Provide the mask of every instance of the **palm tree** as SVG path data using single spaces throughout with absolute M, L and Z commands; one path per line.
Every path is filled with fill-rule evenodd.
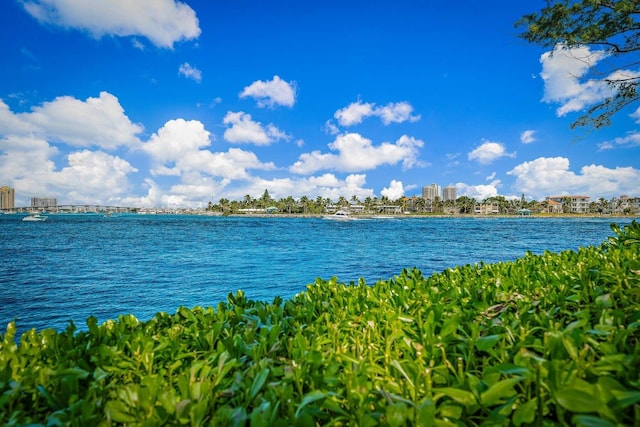
M 367 212 L 368 213 L 370 213 L 372 209 L 372 198 L 369 196 L 365 198 L 364 205 Z
M 477 203 L 475 198 L 471 198 L 467 196 L 461 196 L 456 199 L 456 206 L 458 206 L 460 210 L 460 213 L 467 214 L 472 214 L 474 211 L 476 203 Z
M 302 203 L 303 210 L 303 214 L 307 214 L 308 209 L 310 201 L 308 197 L 306 196 L 302 196 L 300 200 L 301 205 Z
M 432 209 L 432 204 L 427 200 L 421 197 L 418 197 L 414 202 L 414 206 L 415 208 L 418 213 L 425 213 L 427 210 L 427 206 L 430 206 Z
M 265 190 L 262 197 L 260 199 L 260 203 L 261 207 L 266 208 L 270 206 L 273 202 L 273 200 L 270 195 L 267 189 L 265 189 Z
M 440 197 L 438 196 L 436 196 L 434 201 L 432 203 L 432 208 L 431 212 L 433 213 L 437 213 L 439 214 L 443 212 L 443 203 Z

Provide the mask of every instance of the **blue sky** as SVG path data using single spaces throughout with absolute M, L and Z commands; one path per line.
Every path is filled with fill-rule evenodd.
M 545 2 L 500 0 L 490 2 L 346 1 L 302 2 L 279 1 L 139 0 L 9 0 L 0 5 L 0 184 L 15 187 L 17 205 L 26 205 L 36 195 L 57 197 L 59 204 L 99 204 L 147 207 L 197 207 L 222 198 L 242 200 L 246 194 L 259 198 L 267 188 L 272 197 L 386 197 L 416 196 L 426 184 L 455 185 L 459 194 L 482 199 L 494 195 L 542 200 L 549 195 L 575 194 L 609 198 L 623 195 L 640 196 L 640 144 L 638 104 L 616 116 L 612 126 L 599 130 L 570 130 L 571 123 L 606 92 L 601 85 L 578 78 L 585 74 L 582 58 L 600 59 L 597 52 L 558 50 L 554 55 L 517 37 L 516 21 L 526 13 L 541 9 Z

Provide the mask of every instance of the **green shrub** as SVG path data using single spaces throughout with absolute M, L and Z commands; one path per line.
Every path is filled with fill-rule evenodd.
M 460 266 L 426 278 L 416 269 L 403 271 L 399 276 L 370 286 L 363 282 L 341 285 L 336 279 L 318 280 L 286 303 L 276 297 L 272 303 L 248 300 L 240 290 L 215 308 L 179 308 L 175 314 L 160 313 L 144 323 L 129 315 L 98 325 L 94 317 L 87 320 L 88 331 L 76 331 L 72 322 L 64 332 L 30 330 L 16 340 L 13 321 L 0 338 L 0 423 L 4 425 L 118 425 L 141 426 L 172 425 L 271 426 L 367 426 L 566 425 L 605 426 L 640 425 L 640 226 L 636 221 L 622 229 L 612 224 L 615 235 L 600 246 L 559 253 L 529 254 L 514 262 Z

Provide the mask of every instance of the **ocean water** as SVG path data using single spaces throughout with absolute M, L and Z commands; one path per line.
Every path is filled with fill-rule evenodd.
M 215 306 L 233 292 L 243 290 L 248 298 L 271 302 L 275 296 L 289 298 L 302 291 L 317 278 L 329 279 L 334 276 L 346 283 L 363 278 L 370 284 L 396 276 L 405 268 L 417 267 L 426 275 L 459 265 L 514 260 L 528 252 L 575 250 L 581 246 L 598 245 L 612 235 L 610 223 L 628 224 L 632 219 L 568 218 L 424 218 L 368 219 L 344 222 L 313 218 L 214 217 L 171 215 L 126 215 L 109 218 L 87 214 L 83 215 L 51 215 L 46 222 L 22 222 L 18 215 L 0 215 L 0 331 L 12 320 L 16 319 L 19 334 L 33 328 L 40 330 L 49 327 L 63 331 L 71 319 L 79 329 L 86 329 L 86 318 L 94 315 L 100 323 L 130 313 L 146 321 L 159 311 L 174 313 L 179 306 Z

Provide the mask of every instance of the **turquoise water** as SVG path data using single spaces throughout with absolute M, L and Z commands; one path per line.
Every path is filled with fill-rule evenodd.
M 289 298 L 302 291 L 317 278 L 329 279 L 333 276 L 346 283 L 363 278 L 369 283 L 396 276 L 405 268 L 418 267 L 426 275 L 458 265 L 513 260 L 528 252 L 558 251 L 599 244 L 612 234 L 610 227 L 611 219 L 569 218 L 423 218 L 377 219 L 342 222 L 311 218 L 252 218 L 156 215 L 131 215 L 109 218 L 93 215 L 51 215 L 46 222 L 22 222 L 18 215 L 0 215 L 0 253 L 2 260 L 0 279 L 0 331 L 10 320 L 17 319 L 19 334 L 33 327 L 64 329 L 72 319 L 79 329 L 86 329 L 85 319 L 93 314 L 100 322 L 130 313 L 142 320 L 150 319 L 158 310 L 174 313 L 179 306 L 215 306 L 226 299 L 228 293 L 243 290 L 248 298 L 271 302 L 275 296 Z M 632 220 L 616 219 L 619 224 L 627 224 Z

